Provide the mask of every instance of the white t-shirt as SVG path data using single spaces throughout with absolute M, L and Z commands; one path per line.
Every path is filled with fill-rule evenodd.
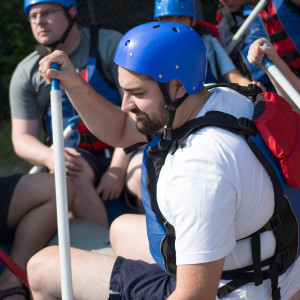
M 157 190 L 159 208 L 166 219 L 174 226 L 176 234 L 176 260 L 178 265 L 203 263 L 218 260 L 226 256 L 224 270 L 229 270 L 252 264 L 250 240 L 236 241 L 247 236 L 262 227 L 272 215 L 274 207 L 274 194 L 272 184 L 265 170 L 247 144 L 244 137 L 216 127 L 205 127 L 188 137 L 184 144 L 172 155 L 168 155 L 160 173 Z M 244 117 L 251 118 L 253 114 L 253 105 L 251 100 L 231 90 L 218 88 L 213 90 L 212 95 L 201 110 L 197 117 L 205 115 L 209 111 L 216 110 L 226 112 L 238 117 Z M 274 254 L 275 246 L 275 239 L 272 232 L 264 232 L 261 240 L 262 250 L 262 259 L 268 258 Z M 237 295 L 243 287 L 224 299 L 245 299 Z M 247 295 L 247 299 L 268 299 L 264 297 L 257 298 Z M 258 291 L 260 297 L 262 293 L 256 287 L 255 295 Z M 265 281 L 264 285 L 269 288 L 270 284 Z M 300 264 L 297 270 L 300 276 Z

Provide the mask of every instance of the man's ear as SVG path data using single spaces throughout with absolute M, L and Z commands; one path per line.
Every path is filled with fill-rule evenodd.
M 77 11 L 75 7 L 71 6 L 68 10 L 69 14 L 72 20 L 73 19 L 77 16 L 76 15 Z
M 171 99 L 175 100 L 182 97 L 186 94 L 186 91 L 182 82 L 178 80 L 171 80 L 169 83 L 169 92 Z

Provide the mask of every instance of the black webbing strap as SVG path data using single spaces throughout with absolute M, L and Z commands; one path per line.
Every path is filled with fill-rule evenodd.
M 225 285 L 224 285 L 218 289 L 217 297 L 218 296 L 220 300 L 221 299 L 225 297 L 232 292 L 240 287 L 249 283 L 254 282 L 254 274 L 253 272 L 249 273 L 246 273 L 234 279 L 230 282 Z M 263 280 L 270 279 L 269 270 L 265 270 L 263 271 L 262 272 L 262 276 Z
M 116 88 L 113 83 L 109 80 L 105 74 L 104 70 L 101 63 L 101 56 L 99 50 L 99 40 L 98 35 L 100 27 L 99 25 L 92 25 L 90 28 L 90 43 L 89 56 L 92 57 L 96 58 L 97 66 L 97 68 L 99 72 L 104 80 L 109 86 L 110 88 L 115 89 L 117 89 Z
M 278 15 L 276 14 L 271 14 L 273 15 L 269 15 L 267 16 L 262 18 L 263 23 L 268 23 L 274 20 L 277 20 L 278 19 Z
M 254 276 L 254 280 L 255 286 L 258 286 L 262 284 L 263 282 L 262 270 L 261 261 L 261 248 L 260 233 L 256 232 L 251 238 L 251 247 L 253 264 Z
M 205 116 L 194 119 L 187 122 L 181 127 L 173 131 L 174 137 L 174 142 L 175 148 L 182 144 L 185 139 L 193 132 L 207 126 L 212 126 L 222 128 L 238 134 L 255 135 L 256 131 L 256 128 L 254 124 L 250 119 L 244 118 L 240 118 L 238 119 L 231 115 L 223 112 L 215 111 L 209 111 Z
M 164 98 L 165 103 L 165 107 L 168 111 L 168 120 L 165 126 L 164 125 L 164 130 L 163 139 L 171 141 L 172 137 L 172 128 L 176 112 L 176 110 L 183 102 L 188 96 L 187 92 L 183 97 L 179 98 L 174 101 L 171 100 L 169 94 L 166 83 L 158 82 L 158 84 Z
M 298 51 L 296 50 L 292 51 L 287 53 L 285 53 L 279 56 L 286 62 L 287 63 L 288 63 L 295 60 L 300 57 L 300 55 Z
M 285 30 L 281 30 L 276 32 L 268 35 L 270 36 L 269 37 L 272 44 L 276 43 L 288 37 L 288 36 Z
M 276 258 L 270 265 L 269 270 L 271 282 L 272 294 L 272 300 L 281 300 L 280 287 L 278 287 L 278 275 L 279 277 L 278 266 L 276 260 Z

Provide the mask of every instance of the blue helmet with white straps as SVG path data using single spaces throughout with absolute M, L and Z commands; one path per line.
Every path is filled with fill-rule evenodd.
M 77 11 L 77 7 L 76 0 L 24 0 L 24 11 L 26 15 L 28 15 L 31 7 L 32 5 L 40 3 L 53 3 L 58 4 L 62 6 L 67 8 L 71 6 L 75 7 Z
M 175 79 L 182 82 L 188 94 L 194 94 L 198 92 L 202 89 L 205 79 L 207 62 L 205 45 L 198 33 L 188 26 L 178 23 L 156 22 L 150 22 L 136 27 L 127 32 L 120 41 L 115 56 L 114 60 L 116 64 L 126 69 L 150 76 L 158 82 L 165 83 L 171 80 Z
M 155 20 L 159 17 L 174 15 L 185 16 L 193 18 L 197 17 L 196 16 L 196 8 L 194 0 L 156 0 L 155 2 L 154 15 L 154 20 Z

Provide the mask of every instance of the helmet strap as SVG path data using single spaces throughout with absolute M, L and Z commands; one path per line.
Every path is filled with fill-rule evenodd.
M 183 102 L 189 95 L 187 92 L 183 97 L 177 99 L 173 102 L 170 97 L 167 86 L 167 84 L 165 83 L 158 82 L 159 86 L 164 98 L 165 102 L 165 107 L 168 111 L 168 120 L 164 127 L 163 139 L 167 140 L 171 140 L 172 138 L 172 129 L 173 123 L 175 118 L 176 110 Z

